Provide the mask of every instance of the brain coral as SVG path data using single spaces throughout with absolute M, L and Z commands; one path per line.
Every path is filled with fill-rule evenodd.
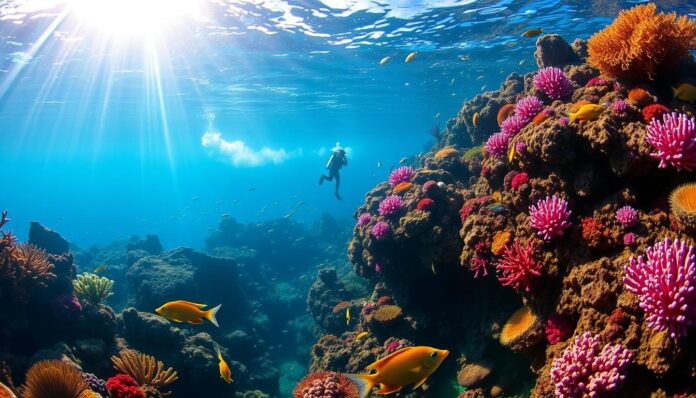
M 688 227 L 693 229 L 696 228 L 696 183 L 689 183 L 677 187 L 670 195 L 669 201 L 671 210 L 675 217 L 683 224 Z
M 588 63 L 597 68 L 605 75 L 619 78 L 636 80 L 655 79 L 659 73 L 665 72 L 681 58 L 688 56 L 690 50 L 696 49 L 696 23 L 687 16 L 677 17 L 675 13 L 656 13 L 656 4 L 648 3 L 621 12 L 611 24 L 588 40 Z

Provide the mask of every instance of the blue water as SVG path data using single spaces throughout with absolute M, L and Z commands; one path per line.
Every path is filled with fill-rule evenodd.
M 11 209 L 14 231 L 24 238 L 29 220 L 38 219 L 80 245 L 103 244 L 131 234 L 157 233 L 167 247 L 182 245 L 198 247 L 224 213 L 246 223 L 286 216 L 309 223 L 325 212 L 348 219 L 365 195 L 401 158 L 421 152 L 429 145 L 428 129 L 454 116 L 464 101 L 487 89 L 495 89 L 509 73 L 533 71 L 534 38 L 520 37 L 525 30 L 540 27 L 570 39 L 587 37 L 636 1 L 370 1 L 366 0 L 270 1 L 190 1 L 194 8 L 173 16 L 155 32 L 130 29 L 150 16 L 136 7 L 117 10 L 108 24 L 80 8 L 80 1 L 0 0 L 0 169 L 4 171 L 0 207 Z M 342 202 L 334 199 L 331 187 L 316 185 L 334 143 L 348 147 L 348 166 L 342 170 Z M 690 1 L 663 1 L 659 6 L 694 16 L 696 6 Z M 201 145 L 205 133 L 217 133 L 236 150 Z M 413 63 L 403 63 L 410 51 L 419 51 Z M 388 55 L 392 61 L 381 67 L 379 61 Z M 113 7 L 120 2 L 95 0 Z

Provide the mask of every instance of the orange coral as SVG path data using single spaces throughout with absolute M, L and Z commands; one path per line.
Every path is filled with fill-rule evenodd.
M 513 113 L 515 109 L 515 105 L 513 104 L 506 104 L 501 107 L 497 114 L 497 122 L 499 126 L 501 126 L 503 121 L 513 114 Z
M 394 305 L 382 305 L 375 311 L 373 316 L 375 320 L 381 323 L 387 323 L 395 320 L 401 315 L 402 311 L 401 307 Z
M 509 242 L 512 234 L 508 231 L 498 231 L 494 236 L 491 245 L 491 252 L 496 255 L 500 255 L 505 247 Z
M 24 387 L 22 396 L 26 398 L 83 398 L 88 386 L 77 367 L 72 364 L 58 360 L 44 360 L 38 362 L 31 367 L 27 373 L 26 378 L 26 383 Z
M 459 152 L 453 147 L 445 147 L 437 152 L 434 156 L 434 160 L 439 160 L 448 157 L 457 153 Z
M 396 194 L 401 194 L 409 190 L 413 185 L 413 183 L 409 182 L 402 182 L 398 184 L 393 188 L 393 193 Z
M 696 23 L 687 16 L 677 17 L 675 13 L 656 13 L 656 4 L 648 3 L 621 12 L 611 24 L 588 40 L 588 64 L 598 68 L 604 75 L 631 80 L 654 80 L 658 74 L 666 72 L 680 59 L 689 55 L 689 51 L 696 49 Z
M 33 288 L 46 287 L 46 282 L 56 277 L 51 271 L 54 265 L 49 262 L 46 252 L 28 243 L 20 244 L 16 244 L 16 240 L 13 235 L 3 233 L 2 239 L 0 239 L 0 288 L 11 292 L 10 296 L 20 302 L 26 302 L 30 292 Z
M 540 112 L 533 118 L 532 123 L 536 125 L 541 124 L 541 123 L 549 118 L 549 116 L 548 114 L 544 112 Z
M 676 218 L 684 225 L 692 229 L 696 229 L 696 183 L 687 183 L 676 188 L 670 195 L 669 200 L 671 211 Z
M 628 96 L 628 102 L 635 106 L 640 107 L 645 106 L 654 102 L 654 97 L 646 90 L 642 88 L 634 88 L 629 91 Z

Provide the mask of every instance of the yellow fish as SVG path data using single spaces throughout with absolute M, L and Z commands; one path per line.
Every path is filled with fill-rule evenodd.
M 531 29 L 527 31 L 526 31 L 521 35 L 524 37 L 534 37 L 544 33 L 544 30 L 541 28 L 537 28 L 535 29 Z
M 577 119 L 582 120 L 593 120 L 597 118 L 602 112 L 606 110 L 604 106 L 596 104 L 585 104 L 580 107 L 577 112 L 573 113 L 568 113 L 569 119 L 569 124 L 573 123 L 573 121 Z
M 423 346 L 415 346 L 401 349 L 369 365 L 366 370 L 377 370 L 371 374 L 349 374 L 345 375 L 359 386 L 360 398 L 368 397 L 375 385 L 381 385 L 376 394 L 388 394 L 401 390 L 405 385 L 414 384 L 414 389 L 422 385 L 427 379 L 440 365 L 448 355 L 450 351 Z
M 477 112 L 475 112 L 472 118 L 472 123 L 474 127 L 477 127 L 478 117 L 479 119 L 479 113 Z
M 409 53 L 405 59 L 405 63 L 409 63 L 416 57 L 417 53 L 418 52 L 414 51 L 410 53 Z
M 351 319 L 350 314 L 350 307 L 347 307 L 346 310 L 346 325 L 349 325 Z
M 104 264 L 102 264 L 94 269 L 93 272 L 97 274 L 105 271 L 108 267 L 108 265 Z
M 171 321 L 178 322 L 186 322 L 192 324 L 203 324 L 203 318 L 208 319 L 214 326 L 219 326 L 216 317 L 217 313 L 221 307 L 221 305 L 208 310 L 204 310 L 202 309 L 208 305 L 179 300 L 166 303 L 155 310 L 156 313 L 165 318 Z
M 222 356 L 222 355 L 219 348 L 217 350 L 217 356 L 220 362 L 219 363 L 219 367 L 220 375 L 223 380 L 229 384 L 231 384 L 232 380 L 231 375 L 231 371 L 228 365 Z
M 696 86 L 689 83 L 682 83 L 676 87 L 672 87 L 674 97 L 680 100 L 687 102 L 692 103 L 696 102 Z
M 358 333 L 355 338 L 357 340 L 359 340 L 365 337 L 370 333 L 366 331 L 361 331 L 363 332 Z
M 508 160 L 510 163 L 514 159 L 515 153 L 515 145 L 511 145 L 508 156 Z
M 390 62 L 391 58 L 392 57 L 389 56 L 382 58 L 379 63 L 381 67 L 385 65 L 389 62 Z

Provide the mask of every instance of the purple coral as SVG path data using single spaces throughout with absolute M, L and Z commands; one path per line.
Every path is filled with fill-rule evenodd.
M 376 222 L 371 231 L 372 235 L 378 240 L 382 240 L 386 239 L 391 231 L 390 225 L 385 222 L 381 221 L 377 222 L 377 224 Z
M 620 344 L 611 345 L 607 344 L 602 346 L 599 335 L 592 335 L 589 331 L 577 336 L 553 363 L 550 374 L 555 387 L 555 395 L 559 398 L 598 397 L 604 393 L 614 390 L 624 378 L 624 372 L 632 357 L 632 353 L 626 348 Z
M 694 247 L 678 239 L 673 242 L 667 237 L 666 239 L 645 250 L 645 261 L 642 256 L 630 257 L 629 264 L 624 268 L 625 274 L 623 279 L 627 289 L 639 297 L 639 304 L 647 316 L 646 321 L 649 326 L 659 331 L 667 330 L 672 339 L 687 335 L 687 328 L 696 323 L 696 255 Z
M 403 206 L 403 202 L 400 196 L 396 195 L 389 195 L 379 203 L 378 210 L 381 216 L 390 216 L 396 214 L 401 210 Z
M 618 221 L 625 227 L 629 228 L 635 225 L 639 222 L 639 215 L 637 210 L 632 207 L 627 205 L 628 206 L 624 206 L 617 210 L 615 216 L 617 221 Z
M 518 115 L 513 115 L 504 120 L 501 126 L 501 132 L 505 134 L 509 137 L 512 137 L 518 134 L 528 123 Z
M 647 127 L 648 132 L 645 136 L 645 140 L 656 149 L 656 152 L 650 153 L 651 157 L 660 160 L 658 168 L 665 168 L 668 164 L 674 166 L 679 172 L 683 169 L 691 172 L 696 166 L 696 122 L 693 117 L 689 119 L 687 115 L 674 113 L 663 114 L 661 122 L 658 117 L 653 119 Z
M 510 137 L 509 135 L 502 132 L 497 132 L 490 136 L 486 142 L 485 147 L 487 153 L 496 158 L 503 157 L 507 151 L 508 144 Z
M 572 84 L 561 69 L 554 67 L 547 67 L 539 70 L 534 77 L 533 82 L 535 87 L 543 92 L 554 100 L 564 98 L 572 94 L 573 90 Z
M 625 246 L 631 246 L 635 244 L 637 237 L 635 233 L 631 232 L 624 234 L 623 238 L 623 242 Z
M 90 390 L 95 392 L 99 394 L 103 397 L 108 397 L 109 395 L 106 382 L 95 375 L 91 373 L 82 373 L 82 378 L 86 381 L 88 385 Z
M 626 112 L 628 108 L 628 104 L 625 100 L 621 99 L 618 99 L 612 103 L 612 107 L 611 108 L 613 113 L 615 114 L 619 114 L 624 113 Z
M 368 224 L 371 221 L 372 217 L 371 215 L 367 213 L 364 213 L 359 216 L 357 223 L 360 226 L 364 226 Z
M 414 168 L 407 166 L 399 167 L 392 171 L 389 177 L 389 181 L 392 186 L 395 186 L 402 182 L 409 182 L 413 177 L 415 173 Z
M 515 114 L 520 118 L 527 124 L 532 121 L 535 116 L 544 110 L 544 105 L 542 101 L 535 96 L 528 96 L 521 99 L 516 103 L 515 108 Z
M 559 198 L 555 195 L 552 196 L 548 196 L 544 199 L 539 200 L 536 205 L 532 205 L 529 209 L 531 225 L 544 240 L 549 241 L 555 236 L 563 235 L 564 230 L 570 226 L 569 219 L 572 213 L 568 208 L 568 202 Z

